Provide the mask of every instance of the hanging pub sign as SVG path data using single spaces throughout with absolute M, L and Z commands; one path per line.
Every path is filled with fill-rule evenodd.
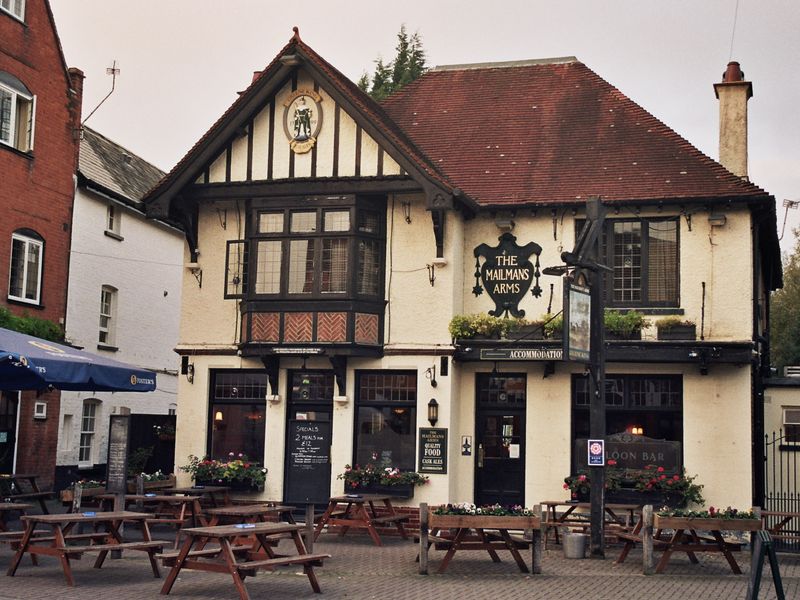
M 522 318 L 525 314 L 524 310 L 519 309 L 519 304 L 533 283 L 532 296 L 539 298 L 543 292 L 539 285 L 540 269 L 539 257 L 542 248 L 533 241 L 521 247 L 516 242 L 516 237 L 506 231 L 499 238 L 499 245 L 492 247 L 482 243 L 474 249 L 475 262 L 475 276 L 476 284 L 472 291 L 475 296 L 479 296 L 485 288 L 495 305 L 495 309 L 487 311 L 490 316 L 500 317 L 510 313 L 513 317 Z M 536 258 L 533 265 L 529 259 L 533 254 Z M 483 265 L 479 262 L 482 255 L 484 259 Z
M 564 328 L 563 342 L 564 346 L 564 355 L 567 360 L 585 363 L 590 363 L 591 299 L 590 291 L 588 287 L 578 285 L 564 277 L 564 316 L 563 320 Z

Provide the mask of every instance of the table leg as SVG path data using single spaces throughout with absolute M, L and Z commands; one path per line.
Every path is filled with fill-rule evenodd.
M 239 572 L 236 564 L 236 560 L 230 545 L 230 541 L 225 537 L 220 537 L 219 541 L 221 548 L 221 555 L 225 558 L 225 563 L 232 577 L 235 586 L 239 594 L 240 600 L 249 600 L 250 598 L 249 594 L 244 584 L 242 577 Z
M 459 528 L 450 545 L 450 547 L 442 560 L 438 570 L 439 573 L 444 573 L 451 560 L 457 551 L 459 546 L 469 530 L 469 528 Z
M 676 529 L 669 541 L 667 546 L 656 568 L 656 573 L 662 574 L 666 567 L 673 551 L 673 547 L 680 544 L 680 542 L 683 538 L 684 530 L 680 529 Z
M 312 565 L 311 563 L 305 563 L 303 566 L 304 574 L 308 577 L 310 585 L 315 593 L 321 593 L 321 589 Z M 291 531 L 291 537 L 294 542 L 299 555 L 307 554 L 308 553 L 299 531 Z
M 378 546 L 382 546 L 381 540 L 372 522 L 370 515 L 365 506 L 361 504 L 356 514 L 360 512 L 364 523 L 370 536 L 374 542 Z M 371 507 L 372 505 L 371 501 L 370 503 Z M 374 506 L 373 511 L 374 513 Z
M 729 564 L 734 574 L 742 574 L 738 564 L 728 548 L 719 530 L 712 530 L 711 533 L 716 541 L 719 548 L 725 557 Z
M 159 594 L 165 595 L 169 594 L 174 583 L 186 560 L 194 542 L 194 538 L 191 536 L 187 536 L 180 550 L 175 563 L 167 577 Z
M 518 550 L 515 543 L 506 529 L 499 529 L 498 531 L 505 542 L 507 547 L 511 553 L 521 572 L 528 574 L 529 570 L 524 560 Z M 533 565 L 533 558 L 532 560 L 532 567 Z
M 330 501 L 328 506 L 326 510 L 320 518 L 315 531 L 314 536 L 314 540 L 316 540 L 328 521 L 332 512 L 337 504 L 335 501 Z
M 403 524 L 402 521 L 395 521 L 396 526 L 400 534 L 403 539 L 408 539 L 408 536 Z M 391 499 L 387 498 L 384 501 L 385 506 L 389 514 L 393 516 L 397 515 L 397 514 L 391 502 Z
M 35 525 L 30 522 L 28 522 L 19 546 L 15 554 L 7 571 L 7 576 L 14 576 L 15 573 L 24 554 L 27 550 L 30 542 Z
M 487 552 L 490 556 L 493 562 L 496 563 L 502 562 L 499 556 L 496 552 L 491 546 L 491 541 L 485 533 L 483 529 L 475 529 L 476 535 L 481 539 L 482 543 L 486 545 Z

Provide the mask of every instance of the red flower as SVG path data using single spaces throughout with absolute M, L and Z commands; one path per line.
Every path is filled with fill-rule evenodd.
M 617 461 L 613 459 L 609 459 L 607 462 L 608 466 L 615 466 L 617 463 Z
M 582 482 L 585 481 L 586 481 L 587 478 L 586 475 L 580 475 L 578 478 L 578 480 Z
M 673 480 L 675 481 L 679 481 L 680 477 L 680 476 L 676 474 L 676 475 L 673 476 Z
M 658 478 L 661 480 L 665 480 L 666 479 L 666 475 L 662 475 Z
M 563 484 L 563 489 L 569 489 L 569 485 L 566 483 Z
M 660 473 L 664 472 L 664 467 L 659 466 L 657 469 L 658 472 Z

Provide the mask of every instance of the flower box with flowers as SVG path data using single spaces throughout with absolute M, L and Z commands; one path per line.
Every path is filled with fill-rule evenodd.
M 225 485 L 236 491 L 262 491 L 268 469 L 261 467 L 259 463 L 251 462 L 245 454 L 230 452 L 227 461 L 222 461 L 206 457 L 202 459 L 193 455 L 189 455 L 189 464 L 179 467 L 183 471 L 191 474 L 196 485 Z
M 532 529 L 538 529 L 540 525 L 540 518 L 533 510 L 519 506 L 511 506 L 505 507 L 498 504 L 494 505 L 479 506 L 469 503 L 443 505 L 432 509 L 429 516 L 429 527 L 440 529 L 468 528 L 477 529 L 513 529 L 517 530 Z
M 694 483 L 696 476 L 687 476 L 684 471 L 680 473 L 668 473 L 662 466 L 648 465 L 643 469 L 624 469 L 617 467 L 616 461 L 612 459 L 607 461 L 605 486 L 607 502 L 618 503 L 675 507 L 683 507 L 690 503 L 703 504 L 702 485 Z M 589 500 L 590 481 L 590 473 L 581 472 L 565 478 L 563 488 L 570 491 L 572 500 L 581 502 Z
M 725 509 L 716 509 L 712 506 L 706 511 L 666 510 L 658 511 L 654 517 L 654 527 L 658 529 L 717 531 L 757 531 L 763 528 L 761 520 L 751 511 L 743 511 L 729 507 Z
M 428 481 L 428 477 L 413 471 L 402 471 L 396 467 L 386 466 L 377 467 L 370 462 L 366 467 L 345 465 L 345 471 L 336 477 L 343 480 L 346 493 L 376 493 L 394 496 L 400 498 L 409 498 L 413 496 L 415 486 L 424 484 Z

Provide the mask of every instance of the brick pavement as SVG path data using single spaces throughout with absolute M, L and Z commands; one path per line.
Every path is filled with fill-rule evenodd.
M 732 574 L 722 558 L 702 557 L 700 565 L 691 565 L 685 555 L 675 556 L 666 574 L 647 576 L 641 575 L 641 552 L 633 551 L 624 565 L 613 565 L 620 547 L 610 547 L 605 560 L 565 560 L 557 547 L 545 551 L 541 575 L 526 575 L 519 572 L 508 554 L 501 552 L 502 563 L 492 563 L 484 552 L 467 552 L 456 556 L 445 575 L 435 574 L 436 565 L 444 553 L 431 550 L 431 575 L 418 575 L 415 561 L 416 545 L 398 538 L 385 538 L 385 547 L 375 547 L 366 535 L 352 533 L 343 538 L 332 534 L 322 534 L 313 549 L 333 555 L 322 568 L 316 569 L 323 592 L 322 597 L 313 593 L 300 568 L 287 568 L 275 573 L 262 572 L 245 581 L 251 596 L 277 599 L 327 598 L 332 599 L 415 599 L 428 596 L 441 600 L 478 600 L 501 597 L 505 600 L 530 599 L 582 600 L 586 598 L 601 599 L 745 598 L 749 574 L 749 554 L 746 550 L 735 555 L 746 574 L 737 576 Z M 72 562 L 77 586 L 67 587 L 56 559 L 42 557 L 37 568 L 26 557 L 15 577 L 0 579 L 0 599 L 35 599 L 50 598 L 86 600 L 94 596 L 119 600 L 150 599 L 158 597 L 162 581 L 153 579 L 146 556 L 131 552 L 120 560 L 108 560 L 101 570 L 92 569 L 93 554 Z M 169 596 L 176 599 L 219 599 L 236 597 L 233 586 L 227 575 L 184 571 Z M 800 598 L 800 556 L 779 554 L 786 598 Z M 761 598 L 775 598 L 768 565 L 765 566 Z M 5 544 L 0 549 L 0 566 L 7 567 L 12 554 Z M 168 531 L 156 531 L 156 537 L 167 537 Z

